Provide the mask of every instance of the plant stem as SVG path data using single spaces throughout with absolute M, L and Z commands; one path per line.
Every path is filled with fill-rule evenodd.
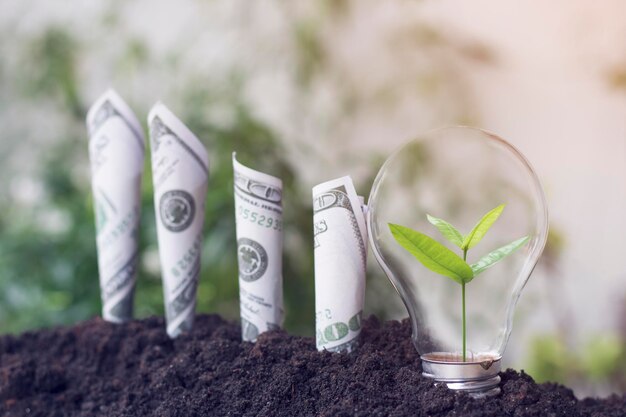
M 465 290 L 465 281 L 461 284 L 462 286 L 462 346 L 463 344 L 462 351 L 462 357 L 464 363 L 466 360 L 466 321 Z M 463 249 L 463 260 L 466 261 L 467 255 L 467 249 Z
M 463 352 L 462 357 L 464 363 L 466 360 L 466 323 L 465 302 L 465 283 L 462 283 L 462 328 Z

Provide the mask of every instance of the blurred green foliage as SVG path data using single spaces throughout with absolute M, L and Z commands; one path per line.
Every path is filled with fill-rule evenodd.
M 556 324 L 556 331 L 552 334 L 537 335 L 530 341 L 526 360 L 528 373 L 539 382 L 557 382 L 588 391 L 589 383 L 612 387 L 615 390 L 626 391 L 626 307 L 622 308 L 622 313 L 618 320 L 622 328 L 618 334 L 605 333 L 589 338 L 581 345 L 573 341 L 572 309 L 577 307 L 568 305 L 560 296 L 565 277 L 559 271 L 560 259 L 567 244 L 566 236 L 560 228 L 551 227 L 539 267 L 544 268 L 550 277 L 547 281 L 550 303 L 555 308 L 552 314 Z
M 588 383 L 599 384 L 608 384 L 618 390 L 626 391 L 626 342 L 617 336 L 601 335 L 588 339 L 581 349 L 570 346 L 558 335 L 543 335 L 534 338 L 530 346 L 528 372 L 539 382 L 559 382 L 572 386 L 576 385 L 581 386 Z
M 71 177 L 71 171 L 62 168 L 72 164 L 68 156 L 75 144 L 67 142 L 58 146 L 42 158 L 41 177 L 46 194 L 44 206 L 38 206 L 29 211 L 13 207 L 4 202 L 2 209 L 5 214 L 0 242 L 0 286 L 4 289 L 0 294 L 0 325 L 4 331 L 16 331 L 31 327 L 70 322 L 76 317 L 85 317 L 91 314 L 93 307 L 99 303 L 98 291 L 89 281 L 97 279 L 96 252 L 90 202 L 83 190 Z
M 71 116 L 68 128 L 37 162 L 36 178 L 42 182 L 43 196 L 30 208 L 19 207 L 6 200 L 0 201 L 0 208 L 5 214 L 0 225 L 0 324 L 3 332 L 13 332 L 35 327 L 74 322 L 100 313 L 100 306 L 94 220 L 88 169 L 87 136 L 84 126 L 84 113 L 89 103 L 82 103 L 75 65 L 80 48 L 62 28 L 51 28 L 32 42 L 27 58 L 38 64 L 36 70 L 24 74 L 27 91 L 34 99 L 43 98 L 53 100 Z M 231 319 L 238 318 L 238 286 L 231 153 L 236 150 L 241 161 L 283 179 L 285 200 L 285 251 L 284 260 L 286 327 L 297 333 L 312 333 L 314 304 L 311 209 L 310 195 L 297 187 L 294 170 L 286 159 L 286 152 L 274 131 L 254 117 L 249 109 L 239 101 L 235 83 L 234 91 L 218 95 L 198 86 L 198 80 L 188 80 L 179 100 L 184 106 L 174 110 L 206 145 L 212 161 L 206 207 L 201 279 L 198 291 L 198 311 L 219 313 Z M 136 298 L 136 317 L 163 313 L 162 288 L 158 270 L 148 267 L 140 267 Z M 142 192 L 142 225 L 140 246 L 145 259 L 157 255 L 156 231 L 149 152 L 146 159 Z M 218 127 L 207 121 L 204 110 L 217 103 L 232 109 L 233 116 L 227 125 Z M 136 42 L 129 45 L 130 62 L 145 59 L 145 47 Z M 136 111 L 141 120 L 145 111 Z
M 31 71 L 29 77 L 31 81 L 28 85 L 31 94 L 59 94 L 63 100 L 66 107 L 73 115 L 79 118 L 83 116 L 83 109 L 80 103 L 76 73 L 76 53 L 78 45 L 75 39 L 61 27 L 51 27 L 41 38 L 31 44 L 29 54 L 33 62 L 39 64 L 25 67 Z

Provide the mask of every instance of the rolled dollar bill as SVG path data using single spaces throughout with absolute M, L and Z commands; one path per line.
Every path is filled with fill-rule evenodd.
M 362 199 L 357 195 L 350 177 L 346 176 L 317 185 L 313 189 L 314 235 L 315 296 L 316 308 L 316 342 L 318 350 L 326 350 L 334 352 L 350 352 L 358 346 L 361 327 L 361 319 L 364 302 L 366 270 L 367 242 L 365 217 L 362 206 Z
M 119 323 L 132 319 L 134 292 L 137 272 L 141 184 L 144 160 L 145 140 L 141 126 L 131 109 L 115 91 L 109 89 L 94 103 L 87 113 L 86 122 L 90 138 L 89 149 L 92 177 L 92 188 L 96 221 L 98 261 L 103 318 L 107 321 Z
M 167 332 L 170 337 L 175 338 L 182 332 L 191 330 L 194 320 L 197 288 L 201 267 L 202 235 L 208 177 L 208 156 L 205 148 L 195 135 L 168 109 L 160 102 L 152 107 L 148 117 L 151 145 L 151 155 L 159 252 L 162 270 Z
M 260 333 L 281 327 L 283 319 L 282 258 L 283 237 L 282 206 L 282 180 L 244 166 L 236 160 L 236 154 L 233 152 L 234 187 L 236 218 L 237 252 L 239 273 L 240 309 L 242 328 L 242 340 L 254 342 Z

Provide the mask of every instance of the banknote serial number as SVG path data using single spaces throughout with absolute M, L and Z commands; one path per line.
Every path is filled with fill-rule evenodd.
M 282 231 L 282 220 L 261 214 L 257 212 L 244 207 L 240 205 L 238 208 L 238 214 L 241 219 L 246 220 L 250 222 L 269 229 L 280 231 Z

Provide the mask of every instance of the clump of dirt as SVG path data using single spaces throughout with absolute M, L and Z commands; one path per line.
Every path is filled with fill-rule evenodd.
M 256 344 L 240 342 L 240 326 L 226 322 L 216 315 L 199 315 L 193 331 L 173 341 L 167 338 L 162 318 L 150 318 L 121 325 L 107 323 L 98 318 L 73 326 L 0 337 L 0 414 L 6 416 L 277 416 L 581 416 L 626 416 L 626 396 L 614 396 L 604 400 L 588 399 L 579 402 L 568 388 L 554 384 L 536 384 L 528 375 L 510 370 L 502 373 L 502 395 L 493 398 L 476 400 L 434 385 L 421 375 L 420 361 L 410 341 L 410 324 L 406 321 L 381 323 L 373 317 L 364 321 L 362 348 L 351 354 L 317 353 L 313 339 L 293 336 L 281 331 L 274 331 L 261 335 Z

